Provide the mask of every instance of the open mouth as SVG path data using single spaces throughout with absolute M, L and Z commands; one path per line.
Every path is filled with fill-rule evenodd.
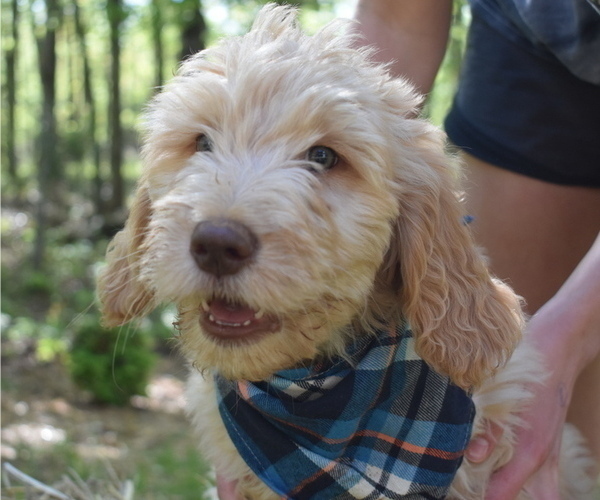
M 264 334 L 273 333 L 280 329 L 280 321 L 276 318 L 265 313 L 262 309 L 256 310 L 246 305 L 237 302 L 233 302 L 223 299 L 213 299 L 209 301 L 203 301 L 201 305 L 202 311 L 200 322 L 203 329 L 206 333 L 220 340 L 231 341 L 254 341 Z

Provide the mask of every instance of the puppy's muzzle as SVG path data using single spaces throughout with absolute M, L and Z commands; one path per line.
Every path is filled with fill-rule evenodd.
M 252 261 L 258 250 L 258 239 L 250 229 L 242 223 L 228 219 L 211 219 L 199 222 L 191 235 L 190 251 L 196 263 L 200 269 L 218 278 L 223 276 L 236 274 Z

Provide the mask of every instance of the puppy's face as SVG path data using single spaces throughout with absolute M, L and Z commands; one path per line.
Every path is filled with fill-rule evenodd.
M 414 329 L 417 349 L 424 359 L 464 388 L 477 384 L 506 358 L 521 330 L 518 301 L 508 289 L 491 279 L 461 221 L 461 210 L 455 192 L 457 176 L 444 151 L 443 137 L 435 128 L 413 116 L 419 100 L 404 82 L 392 79 L 384 69 L 369 62 L 368 53 L 353 48 L 354 39 L 335 23 L 309 38 L 295 26 L 292 9 L 270 6 L 262 10 L 249 35 L 229 40 L 186 61 L 178 74 L 152 102 L 145 115 L 144 169 L 127 224 L 109 247 L 107 267 L 100 277 L 98 286 L 105 322 L 116 326 L 148 313 L 158 302 L 173 302 L 178 305 L 182 347 L 190 359 L 199 369 L 216 369 L 226 377 L 256 380 L 317 357 L 342 352 L 349 335 L 357 334 L 350 324 L 369 325 L 374 318 L 394 321 L 402 316 Z
M 173 301 L 179 306 L 181 338 L 186 351 L 199 367 L 216 367 L 227 376 L 257 379 L 336 347 L 342 340 L 344 327 L 364 311 L 377 269 L 381 265 L 398 211 L 395 179 L 389 145 L 394 139 L 386 122 L 390 104 L 379 97 L 382 74 L 373 68 L 356 67 L 357 53 L 334 49 L 324 50 L 315 39 L 275 39 L 265 43 L 252 34 L 196 57 L 184 65 L 180 74 L 152 104 L 148 113 L 144 153 L 145 183 L 151 203 L 151 217 L 140 265 L 142 279 L 160 301 Z

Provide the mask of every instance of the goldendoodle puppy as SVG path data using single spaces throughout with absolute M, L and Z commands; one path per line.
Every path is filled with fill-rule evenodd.
M 519 300 L 508 287 L 491 277 L 470 236 L 458 197 L 459 172 L 445 150 L 443 133 L 415 116 L 420 99 L 406 82 L 390 78 L 385 68 L 371 63 L 368 50 L 358 50 L 348 22 L 333 22 L 310 38 L 297 27 L 294 9 L 269 5 L 262 10 L 247 36 L 227 39 L 185 61 L 177 75 L 150 104 L 145 114 L 144 168 L 126 226 L 114 239 L 98 285 L 106 324 L 120 325 L 146 314 L 161 302 L 177 304 L 179 341 L 192 369 L 188 387 L 189 413 L 196 428 L 202 452 L 226 478 L 237 479 L 241 495 L 251 499 L 444 498 L 480 498 L 491 471 L 509 460 L 516 410 L 528 396 L 521 386 L 541 374 L 534 356 L 525 345 L 500 373 L 520 340 L 523 322 Z M 489 419 L 506 428 L 501 442 L 485 464 L 460 463 L 474 426 L 478 433 Z

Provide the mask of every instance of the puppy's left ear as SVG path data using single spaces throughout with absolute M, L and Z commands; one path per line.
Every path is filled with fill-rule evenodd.
M 399 190 L 399 215 L 393 238 L 383 269 L 387 269 L 387 283 L 396 283 L 403 314 L 413 330 L 418 354 L 438 371 L 449 376 L 454 383 L 466 389 L 476 387 L 507 360 L 520 338 L 523 326 L 520 300 L 509 287 L 491 277 L 464 221 L 464 215 L 458 196 L 458 173 L 445 149 L 445 136 L 432 126 L 418 120 L 407 120 L 417 133 L 410 141 L 404 140 L 403 152 L 396 167 Z

